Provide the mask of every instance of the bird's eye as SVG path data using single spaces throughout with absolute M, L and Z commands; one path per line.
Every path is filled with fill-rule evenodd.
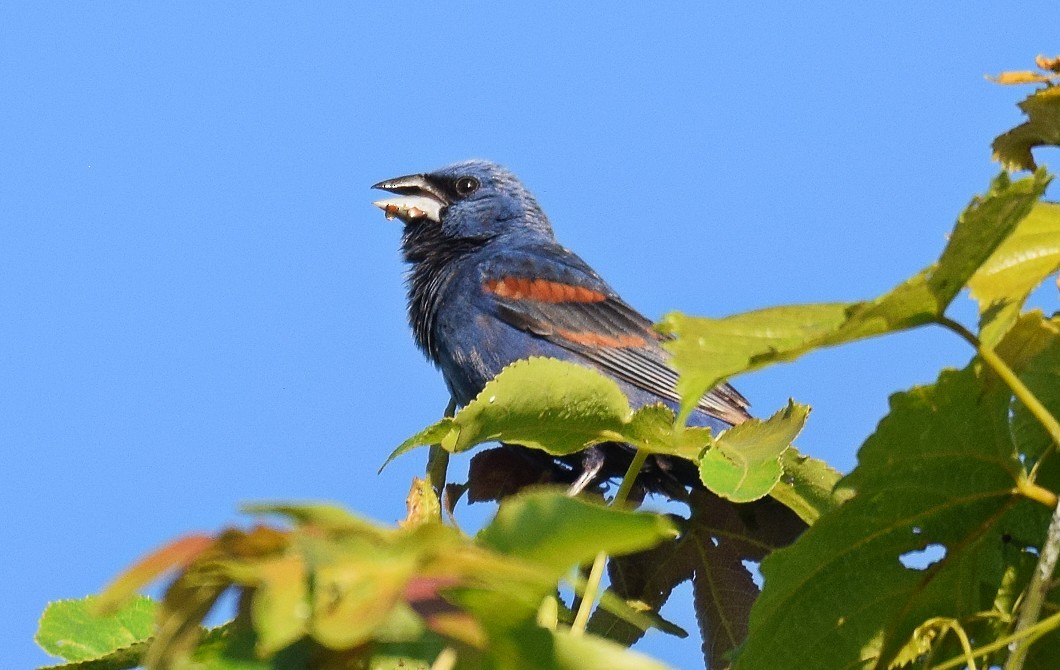
M 476 178 L 469 176 L 465 176 L 457 179 L 454 185 L 456 193 L 461 196 L 467 196 L 474 192 L 479 188 L 480 184 Z

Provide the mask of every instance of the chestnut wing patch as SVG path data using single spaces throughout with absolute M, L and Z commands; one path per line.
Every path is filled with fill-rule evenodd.
M 668 365 L 668 356 L 659 344 L 660 336 L 654 330 L 651 322 L 615 295 L 582 286 L 542 279 L 532 279 L 510 275 L 484 282 L 483 289 L 494 298 L 498 316 L 508 324 L 546 339 L 593 362 L 610 375 L 669 400 L 680 401 L 675 389 L 678 374 Z M 699 403 L 700 409 L 731 424 L 740 423 L 748 418 L 748 402 L 727 383 L 709 392 Z
M 502 298 L 517 300 L 528 300 L 547 303 L 561 303 L 565 302 L 582 303 L 592 303 L 601 302 L 607 299 L 607 295 L 585 287 L 541 279 L 532 279 L 510 276 L 498 279 L 492 279 L 485 282 L 484 287 L 486 291 Z

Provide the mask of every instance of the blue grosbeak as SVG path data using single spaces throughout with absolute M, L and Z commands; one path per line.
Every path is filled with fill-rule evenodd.
M 493 163 L 475 160 L 457 163 L 429 173 L 410 175 L 382 181 L 372 186 L 400 196 L 375 202 L 388 216 L 405 222 L 401 249 L 408 265 L 408 315 L 417 345 L 441 371 L 457 406 L 467 404 L 509 363 L 532 356 L 546 356 L 589 366 L 615 380 L 635 408 L 659 401 L 676 408 L 675 374 L 651 322 L 627 304 L 587 263 L 557 242 L 548 219 L 534 197 L 510 171 Z M 727 383 L 704 395 L 688 422 L 717 431 L 748 419 L 747 401 Z M 628 450 L 611 448 L 586 451 L 575 489 L 621 472 L 611 454 L 627 455 L 617 460 L 629 463 Z M 681 485 L 694 485 L 694 472 L 677 475 Z M 659 459 L 653 466 L 668 473 L 673 465 Z

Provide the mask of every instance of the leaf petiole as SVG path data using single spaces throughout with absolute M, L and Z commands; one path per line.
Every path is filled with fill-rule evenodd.
M 608 557 L 605 552 L 600 552 L 595 558 L 587 580 L 584 594 L 571 628 L 573 634 L 580 635 L 584 632 L 597 597 Z M 618 490 L 611 502 L 610 506 L 620 506 L 625 503 L 635 481 L 649 454 L 647 450 L 638 448 L 625 474 Z

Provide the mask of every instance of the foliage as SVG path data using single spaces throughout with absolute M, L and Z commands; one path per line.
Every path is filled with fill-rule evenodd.
M 650 668 L 663 666 L 628 649 L 649 628 L 686 635 L 658 613 L 677 585 L 690 580 L 707 667 L 764 670 L 772 668 L 1050 668 L 1060 656 L 1060 592 L 1051 587 L 1060 543 L 1060 457 L 1060 317 L 1022 309 L 1031 292 L 1060 268 L 1060 205 L 1039 201 L 1051 177 L 1041 169 L 1018 181 L 1003 173 L 961 214 L 940 259 L 879 298 L 860 302 L 781 306 L 719 319 L 670 314 L 659 325 L 679 374 L 680 412 L 658 405 L 633 409 L 616 384 L 591 370 L 548 358 L 520 361 L 501 372 L 472 403 L 408 439 L 390 457 L 432 444 L 431 479 L 413 482 L 405 523 L 390 529 L 327 505 L 262 504 L 246 509 L 281 521 L 178 539 L 142 559 L 97 597 L 51 604 L 42 618 L 37 641 L 69 669 L 168 668 Z M 942 326 L 971 344 L 975 354 L 963 369 L 942 371 L 935 383 L 894 394 L 888 414 L 860 449 L 858 467 L 846 477 L 791 447 L 810 409 L 793 401 L 766 420 L 752 420 L 718 434 L 683 423 L 701 395 L 723 380 L 824 347 L 930 324 Z M 1007 73 L 999 82 L 1045 84 L 1020 105 L 1029 121 L 995 140 L 995 156 L 1009 169 L 1035 169 L 1032 148 L 1060 142 L 1059 59 L 1038 59 L 1044 73 Z M 572 457 L 593 444 L 625 453 L 629 468 L 607 505 L 601 488 L 571 499 L 558 486 Z M 669 491 L 688 513 L 666 515 L 632 510 L 644 493 L 637 479 L 648 461 L 697 472 L 702 486 Z M 473 538 L 441 520 L 465 493 L 469 502 L 499 501 L 495 518 Z M 474 454 L 467 483 L 441 486 L 445 457 L 497 440 L 505 444 Z M 964 287 L 979 303 L 976 332 L 946 316 L 948 306 Z M 201 622 L 227 590 L 239 596 L 235 620 L 209 631 Z M 168 573 L 174 574 L 158 604 L 135 593 Z M 753 566 L 758 563 L 765 583 L 760 593 Z M 599 592 L 605 569 L 610 587 Z

